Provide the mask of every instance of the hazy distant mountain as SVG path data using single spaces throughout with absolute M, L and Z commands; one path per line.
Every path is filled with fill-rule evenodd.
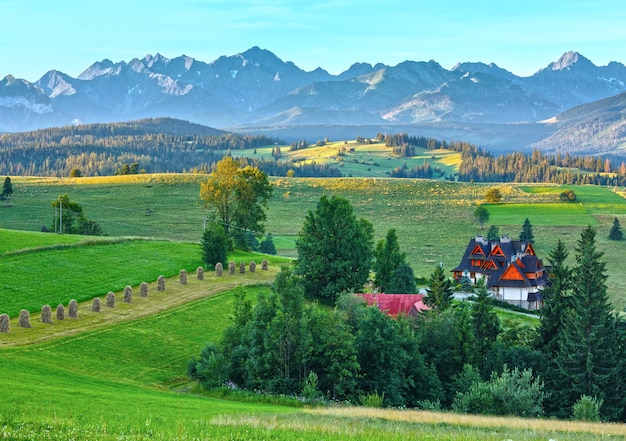
M 626 92 L 619 95 L 576 107 L 566 111 L 549 120 L 546 124 L 553 126 L 554 132 L 551 136 L 535 144 L 535 147 L 547 152 L 555 151 L 563 153 L 568 152 L 577 154 L 592 152 L 615 156 L 624 157 L 626 150 Z
M 560 114 L 566 110 L 626 92 L 626 66 L 616 61 L 600 68 L 578 53 L 569 52 L 530 77 L 519 77 L 495 64 L 475 63 L 460 63 L 448 71 L 433 60 L 426 62 L 406 61 L 395 66 L 379 64 L 356 63 L 340 75 L 332 75 L 320 68 L 307 72 L 289 62 L 285 62 L 269 51 L 254 47 L 242 53 L 221 57 L 208 63 L 185 56 L 169 59 L 159 54 L 117 62 L 105 59 L 94 63 L 76 78 L 55 70 L 48 72 L 34 84 L 8 76 L 2 80 L 0 90 L 0 131 L 18 131 L 81 122 L 85 123 L 119 121 L 150 117 L 174 117 L 214 127 L 236 127 L 249 132 L 261 126 L 265 130 L 291 125 L 407 126 L 416 124 L 448 128 L 450 123 L 483 129 L 467 138 L 478 138 L 478 144 L 493 144 L 494 140 L 479 133 L 489 133 L 484 127 L 491 124 L 536 124 Z M 517 146 L 527 146 L 537 141 L 537 136 L 518 140 Z M 545 133 L 546 127 L 537 125 L 538 133 Z M 592 138 L 586 145 L 591 149 L 595 148 Z M 557 124 L 550 130 L 560 130 Z

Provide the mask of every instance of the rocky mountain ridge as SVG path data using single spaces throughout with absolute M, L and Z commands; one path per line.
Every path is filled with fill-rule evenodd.
M 529 77 L 520 77 L 492 63 L 459 63 L 448 71 L 433 60 L 426 62 L 405 61 L 395 66 L 379 64 L 356 63 L 340 75 L 333 75 L 320 68 L 307 72 L 290 62 L 285 62 L 268 50 L 254 47 L 242 53 L 221 57 L 208 63 L 184 55 L 170 59 L 159 54 L 118 62 L 105 59 L 94 63 L 76 78 L 52 69 L 33 84 L 7 75 L 0 83 L 0 131 L 13 132 L 74 123 L 121 121 L 150 117 L 174 117 L 213 127 L 252 130 L 257 127 L 309 126 L 323 124 L 343 126 L 438 125 L 450 123 L 467 125 L 516 124 L 537 124 L 571 108 L 615 96 L 626 91 L 626 66 L 618 61 L 598 67 L 579 53 L 569 52 Z

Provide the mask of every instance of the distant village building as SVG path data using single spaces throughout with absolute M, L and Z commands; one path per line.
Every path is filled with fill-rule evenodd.
M 423 302 L 424 296 L 423 294 L 355 294 L 356 296 L 364 299 L 369 306 L 377 306 L 381 311 L 390 316 L 395 318 L 400 314 L 414 316 L 416 316 L 423 311 L 430 310 L 430 307 Z
M 459 265 L 452 270 L 455 279 L 460 280 L 465 277 L 469 278 L 472 283 L 484 278 L 494 298 L 531 310 L 542 308 L 543 303 L 542 290 L 550 283 L 548 273 L 544 267 L 542 260 L 537 257 L 531 243 L 511 240 L 507 235 L 495 241 L 488 240 L 482 236 L 477 236 L 471 240 Z

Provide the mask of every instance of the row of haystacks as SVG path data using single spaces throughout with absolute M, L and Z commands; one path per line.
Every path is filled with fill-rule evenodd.
M 79 319 L 78 302 L 73 298 L 68 304 L 67 309 L 63 304 L 59 304 L 56 308 L 55 317 L 57 321 L 63 321 L 67 317 L 71 319 Z M 247 267 L 243 262 L 238 265 L 232 260 L 228 265 L 228 275 L 235 275 L 238 267 L 240 274 L 245 274 L 247 268 L 250 273 L 256 272 L 256 263 L 252 260 Z M 21 328 L 32 328 L 29 310 L 24 309 L 20 311 L 17 321 L 17 326 Z M 44 305 L 41 310 L 41 322 L 45 324 L 54 324 L 52 307 L 49 305 Z M 9 334 L 11 326 L 9 314 L 0 314 L 0 332 Z M 112 291 L 107 293 L 104 304 L 105 308 L 115 308 L 116 302 L 116 294 Z M 133 293 L 133 288 L 127 284 L 123 291 L 122 301 L 128 304 L 132 303 Z M 91 311 L 97 313 L 101 312 L 103 305 L 102 300 L 98 297 L 93 299 L 91 306 Z M 147 282 L 142 282 L 139 287 L 139 293 L 140 297 L 148 297 L 149 285 Z M 162 275 L 157 278 L 157 291 L 165 291 L 166 278 Z M 186 270 L 182 269 L 179 273 L 179 283 L 183 285 L 187 285 L 187 279 L 188 275 Z M 205 271 L 203 267 L 199 266 L 196 270 L 196 278 L 203 281 L 205 277 Z M 222 263 L 215 264 L 215 276 L 222 277 L 224 272 Z M 261 265 L 262 270 L 268 270 L 268 262 L 265 258 Z

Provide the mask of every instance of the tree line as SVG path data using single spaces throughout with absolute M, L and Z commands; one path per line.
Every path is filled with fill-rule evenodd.
M 120 123 L 80 125 L 45 129 L 21 133 L 0 135 L 0 174 L 42 176 L 88 176 L 122 174 L 141 172 L 151 173 L 172 172 L 209 172 L 223 157 L 239 150 L 259 148 L 282 141 L 262 135 L 239 135 L 168 118 L 159 118 Z M 245 159 L 272 176 L 285 176 L 289 174 L 302 177 L 336 177 L 341 175 L 339 170 L 324 164 L 299 164 L 288 161 L 274 161 Z

